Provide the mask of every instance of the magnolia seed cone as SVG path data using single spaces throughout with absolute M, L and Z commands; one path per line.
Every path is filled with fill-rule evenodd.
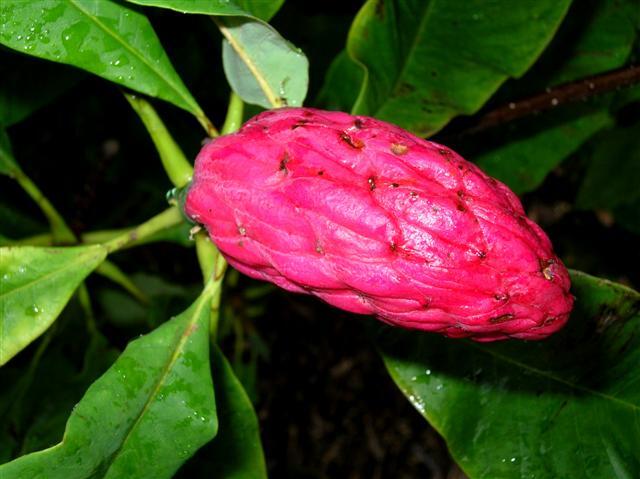
M 196 158 L 194 178 L 185 203 L 185 213 L 207 228 L 210 236 L 232 266 L 251 277 L 269 281 L 289 291 L 316 295 L 332 305 L 355 313 L 372 314 L 392 325 L 487 341 L 509 338 L 542 339 L 565 325 L 573 304 L 568 272 L 553 251 L 546 233 L 526 217 L 520 201 L 505 185 L 488 176 L 448 148 L 417 137 L 396 126 L 372 118 L 306 108 L 285 108 L 262 113 L 247 122 L 237 133 L 220 137 L 207 144 Z

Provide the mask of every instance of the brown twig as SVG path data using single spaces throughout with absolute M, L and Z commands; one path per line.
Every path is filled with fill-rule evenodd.
M 570 103 L 583 100 L 596 95 L 633 85 L 640 82 L 640 66 L 631 66 L 594 76 L 563 84 L 553 88 L 548 88 L 543 92 L 522 100 L 511 102 L 498 107 L 481 117 L 476 124 L 460 133 L 461 136 L 472 134 L 524 117 L 558 107 Z

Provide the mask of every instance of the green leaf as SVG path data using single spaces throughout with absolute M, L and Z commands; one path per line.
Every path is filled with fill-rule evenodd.
M 301 106 L 306 96 L 308 85 L 308 61 L 304 54 L 280 36 L 278 32 L 265 22 L 241 17 L 218 17 L 216 21 L 225 38 L 223 45 L 223 64 L 226 76 L 232 88 L 245 102 L 268 108 L 283 106 Z
M 111 347 L 103 336 L 95 329 L 88 328 L 79 300 L 72 300 L 54 324 L 32 350 L 28 364 L 25 360 L 12 362 L 0 369 L 0 381 L 3 385 L 0 397 L 0 437 L 5 430 L 17 442 L 12 446 L 0 445 L 0 450 L 7 455 L 0 458 L 0 463 L 7 462 L 19 455 L 53 446 L 58 442 L 63 435 L 66 421 L 74 406 L 82 397 L 89 386 L 113 364 L 121 352 Z
M 73 293 L 86 276 L 98 266 L 106 257 L 106 251 L 102 246 L 92 246 L 59 248 L 15 247 L 0 247 L 0 347 L 0 365 L 5 363 L 47 329 L 60 313 Z
M 512 478 L 535 477 L 539 479 L 567 477 L 640 477 L 640 429 L 637 424 L 640 407 L 640 383 L 635 379 L 640 356 L 640 294 L 621 285 L 574 271 L 572 275 L 573 291 L 577 298 L 571 319 L 565 329 L 545 341 L 535 342 L 513 341 L 483 344 L 443 338 L 432 334 L 402 331 L 385 327 L 378 338 L 380 349 L 389 372 L 399 387 L 421 414 L 443 435 L 455 460 L 471 478 Z
M 633 125 L 628 127 L 605 132 L 594 139 L 592 149 L 588 159 L 589 165 L 576 200 L 576 206 L 583 209 L 600 208 L 614 208 L 640 201 L 640 191 L 638 187 L 640 175 L 640 121 Z
M 139 331 L 143 328 L 152 329 L 166 320 L 167 314 L 182 311 L 191 301 L 195 294 L 201 289 L 199 285 L 188 285 L 170 283 L 159 276 L 137 273 L 130 277 L 136 286 L 149 300 L 149 304 L 142 305 L 127 294 L 118 289 L 107 289 L 100 291 L 97 295 L 98 303 L 109 323 L 119 328 L 129 328 Z
M 476 161 L 487 173 L 506 183 L 517 193 L 532 191 L 540 185 L 548 173 L 577 150 L 597 132 L 614 124 L 614 112 L 631 99 L 626 91 L 604 96 L 587 104 L 569 105 L 557 111 L 549 111 L 535 118 L 515 125 L 501 145 L 477 157 Z M 523 79 L 523 85 L 544 82 L 543 87 L 575 80 L 622 67 L 629 59 L 636 36 L 636 31 L 633 20 L 637 5 L 636 0 L 595 0 L 588 16 L 582 16 L 584 5 L 575 2 L 557 36 L 540 60 L 540 66 Z
M 167 8 L 184 13 L 202 14 L 220 16 L 215 20 L 225 37 L 223 44 L 223 64 L 226 76 L 232 88 L 245 102 L 268 108 L 283 106 L 301 106 L 305 98 L 308 86 L 308 62 L 304 54 L 288 42 L 272 27 L 265 21 L 275 14 L 282 4 L 283 0 L 265 2 L 258 0 L 241 0 L 234 2 L 219 0 L 128 0 L 135 4 Z
M 29 116 L 35 111 L 52 101 L 75 85 L 83 76 L 80 72 L 74 69 L 53 63 L 44 62 L 10 52 L 0 52 L 0 125 L 10 126 L 23 120 Z M 46 88 L 42 88 L 42 78 L 46 78 Z
M 35 234 L 47 230 L 46 225 L 35 219 L 29 214 L 22 211 L 14 205 L 10 205 L 0 201 L 0 232 L 4 235 L 6 234 L 11 236 L 0 239 L 0 245 L 10 245 L 9 243 L 16 241 L 12 238 Z M 49 245 L 52 237 L 48 234 L 49 240 Z
M 38 57 L 75 66 L 132 89 L 167 101 L 194 114 L 200 119 L 204 114 L 173 68 L 160 42 L 147 18 L 136 11 L 109 0 L 68 0 L 64 1 L 40 0 L 27 1 L 17 0 L 3 0 L 0 4 L 0 43 L 15 50 Z
M 148 304 L 150 300 L 142 290 L 132 281 L 128 275 L 124 272 L 115 264 L 110 261 L 106 260 L 96 268 L 96 273 L 109 279 L 113 282 L 119 285 L 142 304 Z
M 458 115 L 475 113 L 508 77 L 521 77 L 535 61 L 551 39 L 567 10 L 571 0 L 528 0 L 515 3 L 509 0 L 470 3 L 464 0 L 410 0 L 398 1 L 368 0 L 356 16 L 349 33 L 347 48 L 349 56 L 364 69 L 365 75 L 358 98 L 353 108 L 354 113 L 370 115 L 398 124 L 420 135 L 430 135 L 442 128 L 449 120 Z
M 284 0 L 270 0 L 266 1 L 262 0 L 236 0 L 236 3 L 243 9 L 261 20 L 268 21 L 274 16 L 284 3 Z
M 219 15 L 246 15 L 247 11 L 241 8 L 236 2 L 227 0 L 127 0 L 128 2 L 144 6 L 165 8 L 186 14 Z
M 0 174 L 7 175 L 13 177 L 20 169 L 13 155 L 10 140 L 5 129 L 0 126 Z
M 182 13 L 210 15 L 228 15 L 251 16 L 267 21 L 277 12 L 284 2 L 284 0 L 238 0 L 234 1 L 224 0 L 126 0 L 132 3 L 147 6 L 166 8 Z
M 260 437 L 258 420 L 252 404 L 242 386 L 222 352 L 215 345 L 211 351 L 213 375 L 216 379 L 215 389 L 217 413 L 219 422 L 219 433 L 212 442 L 200 450 L 193 460 L 186 464 L 177 477 L 205 477 L 207 471 L 216 471 L 215 477 L 219 479 L 267 479 L 266 465 Z
M 519 131 L 525 130 L 526 134 L 521 136 L 517 134 L 511 135 L 506 143 L 486 153 L 479 155 L 474 161 L 488 174 L 507 184 L 517 195 L 536 189 L 551 171 L 566 158 L 578 150 L 580 146 L 600 130 L 613 125 L 614 119 L 607 109 L 584 107 L 579 107 L 568 114 L 557 114 L 545 115 L 549 128 L 539 128 L 541 121 L 538 117 L 525 125 L 521 125 Z
M 0 467 L 0 476 L 4 479 L 40 477 L 69 479 L 102 477 L 109 478 L 122 478 L 147 477 L 156 479 L 170 478 L 183 462 L 215 435 L 217 428 L 214 396 L 209 363 L 208 319 L 211 294 L 208 290 L 187 310 L 151 333 L 130 343 L 115 364 L 90 387 L 69 418 L 62 442 L 51 448 L 24 456 Z
M 324 108 L 330 110 L 349 111 L 352 107 L 356 99 L 363 80 L 363 72 L 349 57 L 345 49 L 335 57 L 328 70 L 324 83 L 318 95 L 316 102 Z
M 587 76 L 617 68 L 623 65 L 629 60 L 637 35 L 637 23 L 639 16 L 638 4 L 636 0 L 590 0 L 589 13 L 585 18 L 584 6 L 575 1 L 568 15 L 566 29 L 579 27 L 576 43 L 571 46 L 570 55 L 566 56 L 561 68 L 552 77 L 551 84 L 560 84 Z M 560 43 L 551 46 L 561 47 Z M 550 47 L 549 54 L 553 54 Z

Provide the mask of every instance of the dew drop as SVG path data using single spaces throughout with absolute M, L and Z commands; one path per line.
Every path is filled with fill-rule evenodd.
M 18 269 L 19 274 L 20 273 L 24 273 L 26 272 L 26 268 L 24 266 L 20 266 Z
M 432 373 L 430 369 L 427 369 L 425 372 L 426 375 L 431 375 L 431 373 Z

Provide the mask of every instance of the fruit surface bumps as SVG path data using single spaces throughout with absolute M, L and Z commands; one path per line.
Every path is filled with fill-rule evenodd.
M 196 160 L 194 177 L 185 204 L 186 214 L 203 225 L 232 266 L 251 277 L 269 281 L 289 291 L 312 294 L 337 307 L 356 313 L 371 314 L 392 325 L 487 341 L 509 338 L 542 339 L 564 326 L 573 305 L 568 272 L 556 255 L 545 232 L 526 217 L 520 201 L 508 188 L 444 146 L 424 140 L 396 126 L 367 117 L 303 108 L 285 108 L 265 112 L 248 121 L 237 133 L 218 138 L 205 145 Z

